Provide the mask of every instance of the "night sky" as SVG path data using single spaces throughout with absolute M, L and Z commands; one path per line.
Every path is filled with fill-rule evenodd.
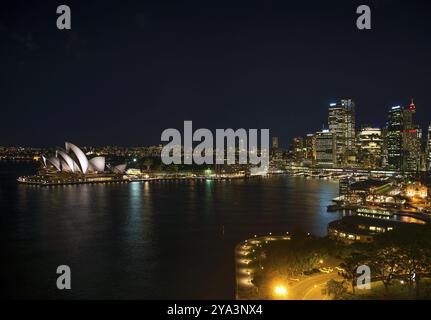
M 269 128 L 272 135 L 280 136 L 280 144 L 287 147 L 292 137 L 316 131 L 326 123 L 328 104 L 342 97 L 351 97 L 356 101 L 357 124 L 383 125 L 389 106 L 408 103 L 413 96 L 417 106 L 416 120 L 425 128 L 431 121 L 431 1 L 387 1 L 381 0 L 345 1 L 246 1 L 171 1 L 45 1 L 6 1 L 0 5 L 0 145 L 45 146 L 61 145 L 67 140 L 79 145 L 110 145 L 139 146 L 159 143 L 161 132 L 167 128 L 182 128 L 183 120 L 192 120 L 195 128 Z M 61 4 L 70 5 L 72 13 L 72 31 L 61 31 L 56 28 L 56 7 Z M 368 4 L 372 11 L 372 30 L 361 31 L 356 28 L 356 9 L 359 4 Z

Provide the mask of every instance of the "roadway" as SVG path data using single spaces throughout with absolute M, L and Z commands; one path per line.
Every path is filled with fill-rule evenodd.
M 332 279 L 339 281 L 344 279 L 335 271 L 330 273 L 322 273 L 310 276 L 307 277 L 295 284 L 289 286 L 288 290 L 287 299 L 292 300 L 327 300 L 331 297 L 322 294 L 322 290 L 326 287 L 327 282 Z

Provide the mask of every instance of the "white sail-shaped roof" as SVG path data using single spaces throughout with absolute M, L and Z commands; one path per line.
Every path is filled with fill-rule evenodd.
M 66 172 L 73 172 L 72 170 L 67 163 L 67 162 L 61 159 L 60 161 L 61 163 L 61 171 Z
M 59 171 L 61 171 L 60 160 L 59 158 L 55 157 L 51 157 L 47 159 L 49 163 L 50 163 Z
M 57 150 L 57 153 L 60 157 L 67 165 L 70 171 L 74 172 L 76 167 L 74 164 L 75 164 L 74 160 L 65 152 L 61 150 Z
M 46 168 L 47 166 L 47 159 L 46 158 L 42 153 L 41 157 L 43 166 Z
M 115 173 L 124 173 L 126 169 L 127 165 L 128 164 L 120 164 L 122 165 L 118 165 L 112 168 L 112 171 Z
M 76 172 L 80 172 L 81 170 L 77 163 L 74 161 L 74 170 L 72 171 Z
M 95 157 L 91 159 L 90 158 L 89 163 L 94 171 L 103 172 L 105 169 L 105 157 Z
M 71 152 L 75 155 L 79 163 L 79 167 L 81 172 L 84 173 L 86 173 L 88 169 L 88 160 L 86 156 L 82 150 L 75 145 L 69 142 L 67 142 L 65 143 L 66 151 L 70 153 Z

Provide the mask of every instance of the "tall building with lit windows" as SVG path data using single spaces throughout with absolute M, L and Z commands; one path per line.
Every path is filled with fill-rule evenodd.
M 330 131 L 329 129 L 326 129 L 315 133 L 315 140 L 316 160 L 316 164 L 319 166 L 331 167 L 335 166 L 337 162 L 336 159 L 337 154 L 336 153 L 336 137 L 335 133 Z
M 403 147 L 402 132 L 404 129 L 404 116 L 403 110 L 401 106 L 393 106 L 389 111 L 386 137 L 387 159 L 388 166 L 389 168 L 398 170 L 402 168 L 403 158 Z
M 315 164 L 316 156 L 316 150 L 315 135 L 313 134 L 307 134 L 305 140 L 305 159 L 311 164 Z
M 395 170 L 412 171 L 418 171 L 421 167 L 421 141 L 422 133 L 420 128 L 414 124 L 414 115 L 416 112 L 416 106 L 412 100 L 408 107 L 394 106 L 389 111 L 386 142 L 388 161 L 388 167 Z
M 329 104 L 329 109 L 328 122 L 329 130 L 335 134 L 336 146 L 336 166 L 345 166 L 356 161 L 356 137 L 355 126 L 356 122 L 355 117 L 355 104 L 353 100 L 349 99 L 342 99 L 338 102 Z
M 295 137 L 293 140 L 293 146 L 292 144 L 293 150 L 293 154 L 295 162 L 299 162 L 298 163 L 303 161 L 305 157 L 304 142 L 304 141 L 303 137 Z
M 387 168 L 388 166 L 388 150 L 387 145 L 388 125 L 389 124 L 385 123 L 381 130 L 382 143 L 381 158 L 381 164 L 382 168 Z
M 383 147 L 382 130 L 379 128 L 367 126 L 361 129 L 358 134 L 357 139 L 357 155 L 359 164 L 364 168 L 373 169 L 381 167 L 382 163 L 382 151 Z
M 429 125 L 427 135 L 426 148 L 426 170 L 429 171 L 430 171 L 431 167 L 431 125 Z
M 420 168 L 421 140 L 421 136 L 422 136 L 420 128 L 414 124 L 413 117 L 416 112 L 416 106 L 412 100 L 409 106 L 403 110 L 403 124 L 404 126 L 402 134 L 403 146 L 403 164 L 402 169 L 405 171 L 418 171 Z

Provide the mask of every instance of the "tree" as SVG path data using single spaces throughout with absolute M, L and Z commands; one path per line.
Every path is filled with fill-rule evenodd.
M 429 235 L 431 231 L 429 226 L 410 226 L 408 225 L 395 231 L 388 232 L 376 238 L 375 245 L 376 248 L 382 248 L 376 254 L 377 270 L 382 276 L 388 276 L 392 271 L 392 276 L 396 275 L 405 279 L 408 283 L 410 291 L 415 287 L 416 289 L 416 298 L 419 294 L 421 274 L 429 274 L 431 271 L 430 261 L 431 263 L 431 238 Z M 390 280 L 386 280 L 385 288 L 390 283 Z M 386 270 L 381 269 L 386 265 Z
M 404 243 L 400 248 L 400 268 L 405 276 L 406 281 L 409 285 L 410 290 L 415 286 L 415 293 L 417 299 L 419 296 L 421 278 L 421 274 L 429 274 L 431 270 L 430 264 L 431 260 L 431 252 L 429 244 L 421 243 L 421 241 L 414 241 L 412 242 Z
M 147 171 L 149 171 L 154 162 L 152 158 L 148 158 L 148 157 L 144 160 L 143 164 L 146 168 Z
M 352 290 L 352 293 L 355 294 L 355 288 L 357 280 L 358 274 L 357 275 L 357 270 L 359 266 L 367 263 L 368 259 L 369 258 L 360 252 L 353 252 L 347 257 L 346 257 L 344 261 L 341 265 L 342 269 L 343 267 L 345 271 L 346 272 L 342 274 L 344 278 L 350 281 Z
M 347 292 L 347 289 L 345 281 L 337 281 L 333 279 L 332 279 L 328 281 L 326 285 L 326 289 L 327 295 L 331 296 L 331 294 L 334 298 L 335 299 L 339 299 L 341 298 L 343 294 Z
M 399 248 L 394 246 L 390 246 L 384 248 L 378 249 L 373 251 L 371 262 L 370 266 L 373 273 L 377 275 L 381 280 L 385 288 L 386 292 L 388 292 L 388 289 L 392 282 L 394 278 L 400 271 L 400 261 L 401 257 Z

